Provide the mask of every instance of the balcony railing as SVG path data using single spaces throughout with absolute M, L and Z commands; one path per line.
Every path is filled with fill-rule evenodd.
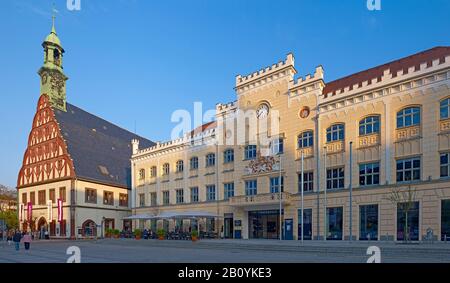
M 450 119 L 444 119 L 446 120 L 441 120 L 439 126 L 441 132 L 449 132 L 450 130 Z
M 359 148 L 371 147 L 372 146 L 380 145 L 380 134 L 376 133 L 374 134 L 367 135 L 361 136 L 360 135 L 359 140 L 358 142 Z
M 314 152 L 313 147 L 307 147 L 303 148 L 300 148 L 296 150 L 296 160 L 301 159 L 301 156 L 303 150 L 303 154 L 304 158 L 307 158 L 313 156 Z
M 291 196 L 291 194 L 286 192 L 282 192 L 281 194 L 277 193 L 272 193 L 260 194 L 248 196 L 239 196 L 231 197 L 229 200 L 229 204 L 235 206 L 260 205 L 275 204 L 277 204 L 280 202 L 280 195 L 281 197 L 282 204 L 290 200 Z
M 330 142 L 326 144 L 326 148 L 327 154 L 329 154 L 338 153 L 344 151 L 344 142 L 345 141 L 342 140 L 338 141 Z
M 399 141 L 411 139 L 420 137 L 421 133 L 420 128 L 420 126 L 412 126 L 408 127 L 402 128 L 396 130 L 396 140 Z

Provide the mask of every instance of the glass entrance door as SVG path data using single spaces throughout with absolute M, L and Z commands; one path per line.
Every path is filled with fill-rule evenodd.
M 248 213 L 249 225 L 249 238 L 254 239 L 279 239 L 279 233 L 280 229 L 279 224 L 279 210 L 266 210 L 264 211 L 251 211 Z
M 361 205 L 360 208 L 360 233 L 359 240 L 378 240 L 378 205 Z
M 304 210 L 303 225 L 304 223 L 303 238 L 305 240 L 312 240 L 312 209 L 304 209 L 303 212 Z M 301 240 L 301 209 L 299 209 L 298 212 L 298 239 Z
M 224 238 L 233 238 L 233 218 L 225 218 L 224 221 Z

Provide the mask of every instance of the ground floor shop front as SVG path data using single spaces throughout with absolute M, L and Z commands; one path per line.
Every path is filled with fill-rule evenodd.
M 181 228 L 185 231 L 198 230 L 202 232 L 213 233 L 219 238 L 252 239 L 278 239 L 291 240 L 312 240 L 344 241 L 350 239 L 365 241 L 443 241 L 450 240 L 450 188 L 445 187 L 445 183 L 421 185 L 414 188 L 415 194 L 413 200 L 399 199 L 394 202 L 389 197 L 394 189 L 405 193 L 408 187 L 383 187 L 367 189 L 353 189 L 351 206 L 349 190 L 329 191 L 326 196 L 322 193 L 311 192 L 304 195 L 303 206 L 302 210 L 300 194 L 292 194 L 282 200 L 280 214 L 280 204 L 276 200 L 276 195 L 267 198 L 270 202 L 258 203 L 253 200 L 246 203 L 241 202 L 237 205 L 226 201 L 215 203 L 189 205 L 138 209 L 139 213 L 161 211 L 178 211 L 189 210 L 210 211 L 220 216 L 196 221 L 186 219 L 182 220 L 166 221 L 155 220 L 136 223 L 132 227 L 146 228 L 155 230 L 163 228 L 167 231 Z

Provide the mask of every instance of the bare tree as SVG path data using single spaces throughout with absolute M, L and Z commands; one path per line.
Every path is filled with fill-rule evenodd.
M 414 208 L 414 204 L 416 199 L 416 189 L 412 189 L 410 184 L 406 190 L 402 190 L 393 188 L 389 194 L 386 198 L 388 200 L 396 207 L 401 204 L 405 215 L 405 220 L 403 232 L 404 234 L 403 241 L 408 242 L 410 238 L 410 235 L 408 227 L 408 215 L 410 211 Z

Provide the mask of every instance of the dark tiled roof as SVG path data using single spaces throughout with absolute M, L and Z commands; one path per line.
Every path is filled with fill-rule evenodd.
M 131 188 L 131 170 L 130 159 L 132 154 L 131 143 L 131 139 L 139 139 L 141 147 L 152 147 L 154 143 L 144 138 L 140 137 L 105 120 L 91 114 L 73 105 L 67 103 L 67 113 L 56 109 L 54 111 L 64 139 L 68 147 L 68 151 L 73 161 L 77 178 L 85 179 L 108 184 Z
M 396 75 L 398 71 L 403 70 L 406 74 L 410 67 L 420 68 L 420 64 L 427 63 L 430 67 L 433 60 L 440 60 L 440 63 L 444 61 L 446 56 L 450 56 L 450 47 L 437 47 L 420 52 L 376 67 L 342 78 L 326 83 L 326 87 L 322 90 L 326 98 L 329 93 L 333 95 L 340 93 L 338 92 L 346 87 L 353 87 L 353 85 L 374 79 L 380 80 L 385 70 L 389 69 L 391 74 Z

